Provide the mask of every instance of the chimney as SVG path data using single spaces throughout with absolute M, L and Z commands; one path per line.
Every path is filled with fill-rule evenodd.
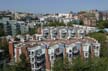
M 8 46 L 9 50 L 10 59 L 13 59 L 14 57 L 14 44 L 11 40 L 9 43 L 9 48 Z
M 50 71 L 51 69 L 51 65 L 49 56 L 48 52 L 48 48 L 45 48 L 45 54 L 46 66 L 46 71 Z

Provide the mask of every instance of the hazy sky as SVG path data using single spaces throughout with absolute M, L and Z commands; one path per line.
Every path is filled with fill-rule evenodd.
M 50 13 L 65 12 L 73 11 L 76 12 L 82 10 L 96 9 L 103 10 L 108 10 L 108 0 L 0 0 L 0 10 L 7 10 L 7 9 L 15 11 L 23 11 L 27 12 L 40 13 Z

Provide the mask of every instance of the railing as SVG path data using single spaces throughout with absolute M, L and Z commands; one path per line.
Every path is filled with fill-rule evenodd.
M 36 62 L 39 63 L 43 62 L 45 59 L 44 58 L 42 59 L 37 59 Z
M 39 57 L 43 55 L 41 52 L 40 54 L 36 54 L 37 57 Z
M 42 69 L 44 65 L 39 65 L 41 66 L 37 66 L 35 69 L 37 70 Z
M 59 52 L 56 52 L 56 55 L 59 55 L 63 53 L 62 50 L 59 50 Z
M 30 58 L 34 58 L 35 56 L 35 54 L 31 55 L 29 55 Z
M 30 61 L 32 65 L 33 64 L 35 63 L 35 62 L 35 59 Z
M 34 69 L 38 70 L 41 69 L 41 66 L 37 67 Z

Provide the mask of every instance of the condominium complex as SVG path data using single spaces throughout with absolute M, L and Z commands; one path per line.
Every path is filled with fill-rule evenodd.
M 66 56 L 71 63 L 72 61 L 72 59 L 77 58 L 75 57 L 79 56 L 83 59 L 86 60 L 90 57 L 92 58 L 101 56 L 100 55 L 100 43 L 96 40 L 92 38 L 86 36 L 86 34 L 90 33 L 91 32 L 95 32 L 96 28 L 92 27 L 80 26 L 77 25 L 73 27 L 46 27 L 40 30 L 41 34 L 36 34 L 32 36 L 28 35 L 27 34 L 24 38 L 20 36 L 19 38 L 21 38 L 20 41 L 14 41 L 14 40 L 9 42 L 9 49 L 10 57 L 11 61 L 17 62 L 16 63 L 20 61 L 20 56 L 22 53 L 25 54 L 26 58 L 27 61 L 30 62 L 31 66 L 31 70 L 34 71 L 51 71 L 52 68 L 55 60 L 60 57 L 62 58 L 66 58 Z

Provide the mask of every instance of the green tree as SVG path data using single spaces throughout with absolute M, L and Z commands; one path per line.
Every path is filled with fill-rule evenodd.
M 60 26 L 67 26 L 63 23 L 65 22 L 54 21 L 56 22 L 50 22 L 46 25 L 48 26 L 52 27 L 51 26 L 55 27 Z
M 73 71 L 87 71 L 88 68 L 86 66 L 86 62 L 83 62 L 80 57 L 77 57 L 77 58 L 73 60 L 73 66 L 72 67 Z
M 67 56 L 63 61 L 64 63 L 64 71 L 72 71 L 71 66 L 72 68 L 72 62 L 68 60 Z
M 72 60 L 72 63 L 70 62 L 66 59 L 66 63 L 63 59 L 56 59 L 54 63 L 54 65 L 52 69 L 54 71 L 108 71 L 108 57 L 95 58 L 93 59 L 89 58 L 85 60 L 80 58 L 81 57 L 76 57 L 76 58 Z
M 93 33 L 87 34 L 91 37 L 94 38 L 100 42 L 100 43 L 104 43 L 106 40 L 106 34 L 102 33 L 95 32 Z
M 4 32 L 4 28 L 2 23 L 0 23 L 0 37 L 5 35 Z
M 52 68 L 53 71 L 63 71 L 64 69 L 63 59 L 61 58 L 57 58 L 54 62 L 54 64 Z
M 84 25 L 84 23 L 81 19 L 79 22 L 79 25 Z
M 53 71 L 72 71 L 71 66 L 72 66 L 71 62 L 68 61 L 68 58 L 62 59 L 64 58 L 57 58 L 54 62 L 54 64 L 52 68 Z
M 108 20 L 99 20 L 97 23 L 97 27 L 100 29 L 108 28 Z
M 20 60 L 21 60 L 17 65 L 16 67 L 16 71 L 31 71 L 30 67 L 26 59 L 25 53 L 24 55 L 23 52 L 20 56 Z
M 89 36 L 96 39 L 97 40 L 101 43 L 101 48 L 100 55 L 103 57 L 108 57 L 108 44 L 107 46 L 108 42 L 106 42 L 107 38 L 105 33 L 95 32 L 94 33 L 90 33 Z
M 0 39 L 0 49 L 4 50 L 3 58 L 5 59 L 6 58 L 7 59 L 9 55 L 8 48 L 8 42 L 6 38 L 4 37 Z
M 67 25 L 68 26 L 72 27 L 73 25 L 73 23 L 72 22 L 68 22 Z
M 36 28 L 29 28 L 29 34 L 32 35 L 36 33 Z

